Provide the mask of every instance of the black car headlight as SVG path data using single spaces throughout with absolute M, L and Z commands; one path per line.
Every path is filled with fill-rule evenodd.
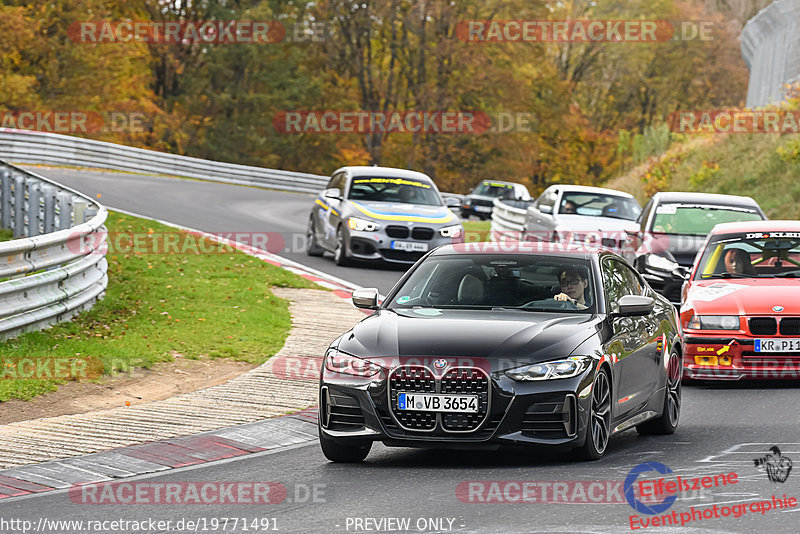
M 462 225 L 452 225 L 439 229 L 439 232 L 442 237 L 449 238 L 456 238 L 460 236 L 462 232 Z
M 383 367 L 370 361 L 343 353 L 334 349 L 330 349 L 326 352 L 325 359 L 325 369 L 331 372 L 338 373 L 367 378 L 374 376 L 381 371 Z
M 571 378 L 577 376 L 584 372 L 591 364 L 591 358 L 584 356 L 575 356 L 562 359 L 532 364 L 506 371 L 505 375 L 513 380 L 521 382 L 548 380 L 552 379 Z
M 660 271 L 664 271 L 670 273 L 675 269 L 679 267 L 679 264 L 663 256 L 650 253 L 645 258 L 645 266 Z
M 715 315 L 703 315 L 701 316 L 693 315 L 686 325 L 686 329 L 707 330 L 738 330 L 740 327 L 740 321 L 739 316 Z
M 350 217 L 348 220 L 348 225 L 352 230 L 361 231 L 365 231 L 369 232 L 378 230 L 381 226 L 379 224 L 372 221 L 367 220 L 355 217 Z

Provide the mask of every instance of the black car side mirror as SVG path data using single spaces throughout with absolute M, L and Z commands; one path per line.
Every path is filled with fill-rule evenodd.
M 378 289 L 374 288 L 363 288 L 354 290 L 352 294 L 352 302 L 357 308 L 370 309 L 378 309 Z
M 644 296 L 634 295 L 625 295 L 619 299 L 619 311 L 611 313 L 609 318 L 644 316 L 649 315 L 653 311 L 655 302 L 653 298 Z

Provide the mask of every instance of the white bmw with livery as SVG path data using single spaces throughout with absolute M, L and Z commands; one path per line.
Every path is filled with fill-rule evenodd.
M 337 265 L 345 265 L 357 260 L 412 264 L 431 249 L 462 240 L 463 228 L 459 218 L 443 203 L 439 191 L 431 178 L 421 172 L 374 166 L 351 166 L 340 168 L 334 172 L 325 190 L 316 198 L 308 220 L 306 253 L 312 256 L 321 256 L 327 251 L 332 252 Z

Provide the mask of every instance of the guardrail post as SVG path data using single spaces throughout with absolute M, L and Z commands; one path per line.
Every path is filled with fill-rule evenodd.
M 62 191 L 57 194 L 57 204 L 59 212 L 58 223 L 58 229 L 66 229 L 72 227 L 72 208 L 73 196 L 71 193 Z
M 28 237 L 33 237 L 40 234 L 41 214 L 40 206 L 41 198 L 41 183 L 32 181 L 29 184 L 28 213 Z
M 86 213 L 88 206 L 88 202 L 84 200 L 80 199 L 74 199 L 73 202 L 73 221 L 76 226 L 81 224 L 85 222 L 86 218 Z
M 14 238 L 23 237 L 25 230 L 24 225 L 25 193 L 25 180 L 24 176 L 18 174 L 14 176 L 14 188 L 13 195 L 14 203 L 13 234 Z
M 41 192 L 44 202 L 43 233 L 50 233 L 56 230 L 55 221 L 56 188 L 50 185 L 41 185 Z
M 12 199 L 12 181 L 11 172 L 7 169 L 3 169 L 0 173 L 0 226 L 4 229 L 11 229 L 11 217 L 13 204 Z

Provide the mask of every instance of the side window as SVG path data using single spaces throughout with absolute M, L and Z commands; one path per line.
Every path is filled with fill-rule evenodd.
M 327 186 L 328 189 L 335 188 L 339 190 L 340 194 L 344 194 L 345 176 L 345 172 L 340 172 L 333 175 Z
M 620 298 L 626 295 L 640 295 L 642 290 L 641 284 L 635 274 L 625 265 L 617 261 L 609 259 L 603 262 L 602 267 L 603 285 L 605 290 L 607 302 L 607 308 L 609 312 L 613 312 L 618 311 L 618 302 Z
M 629 289 L 626 294 L 639 295 L 643 295 L 643 286 L 637 274 L 630 268 L 627 265 L 619 264 L 622 268 L 625 274 L 627 281 L 627 285 Z
M 551 213 L 555 204 L 557 193 L 556 189 L 548 189 L 543 193 L 539 199 L 536 204 L 537 209 L 541 209 L 543 205 L 544 206 L 549 206 L 551 209 Z

